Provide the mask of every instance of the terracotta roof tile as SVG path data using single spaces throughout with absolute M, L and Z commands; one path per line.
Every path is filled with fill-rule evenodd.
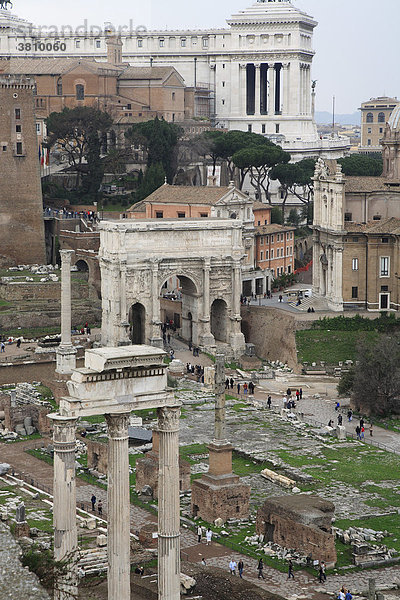
M 256 231 L 256 234 L 270 234 L 284 232 L 295 231 L 296 227 L 289 226 L 285 226 L 278 224 L 272 224 L 268 225 L 258 226 L 255 227 Z
M 391 234 L 400 235 L 400 219 L 398 218 L 393 217 L 384 220 L 376 221 L 371 221 L 367 223 L 357 223 L 345 222 L 345 230 L 349 233 L 357 233 L 380 234 Z
M 165 184 L 157 189 L 149 196 L 143 200 L 143 204 L 148 203 L 173 204 L 194 204 L 212 206 L 216 204 L 221 199 L 234 188 L 226 187 L 186 186 L 176 186 Z M 129 211 L 137 212 L 138 205 L 134 205 Z
M 80 65 L 84 66 L 93 71 L 111 70 L 118 74 L 122 68 L 105 62 L 97 62 L 93 60 L 66 58 L 62 57 L 60 58 L 30 58 L 12 59 L 6 62 L 4 66 L 7 73 L 13 74 L 30 75 L 61 75 Z
M 382 177 L 373 177 L 371 176 L 365 177 L 347 176 L 345 180 L 345 189 L 346 193 L 355 193 L 359 192 L 361 193 L 379 191 L 383 190 L 387 190 L 387 185 L 390 182 Z

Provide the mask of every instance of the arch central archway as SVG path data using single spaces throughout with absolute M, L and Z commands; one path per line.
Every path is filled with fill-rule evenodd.
M 163 278 L 160 295 L 162 319 L 164 322 L 172 320 L 182 338 L 187 341 L 196 344 L 198 343 L 198 321 L 200 313 L 199 301 L 200 295 L 196 284 L 191 277 L 178 272 Z
M 228 342 L 228 310 L 227 305 L 225 301 L 221 299 L 217 299 L 212 302 L 210 315 L 211 321 L 211 332 L 215 339 L 215 340 L 226 343 Z
M 132 305 L 129 311 L 129 323 L 130 339 L 132 344 L 137 345 L 146 344 L 145 335 L 145 307 L 140 303 L 136 303 Z

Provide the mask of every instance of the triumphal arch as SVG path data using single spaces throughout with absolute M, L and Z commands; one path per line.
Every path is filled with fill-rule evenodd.
M 151 219 L 125 222 L 104 222 L 99 226 L 101 235 L 99 256 L 102 285 L 102 346 L 113 346 L 132 344 L 146 344 L 162 347 L 160 308 L 160 299 L 164 283 L 172 277 L 177 277 L 182 298 L 182 320 L 180 333 L 183 338 L 204 350 L 214 352 L 218 343 L 226 344 L 235 358 L 244 353 L 245 341 L 241 329 L 240 303 L 241 283 L 241 263 L 244 253 L 241 222 L 228 219 Z

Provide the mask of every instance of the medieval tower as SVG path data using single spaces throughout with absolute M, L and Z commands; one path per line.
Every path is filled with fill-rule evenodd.
M 16 76 L 0 76 L 0 240 L 0 266 L 10 266 L 20 264 L 44 264 L 46 260 L 40 170 L 34 108 L 34 84 L 32 80 Z

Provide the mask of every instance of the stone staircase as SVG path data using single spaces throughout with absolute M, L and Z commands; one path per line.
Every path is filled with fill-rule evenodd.
M 78 563 L 78 569 L 83 570 L 86 576 L 96 574 L 107 571 L 108 567 L 107 562 L 107 547 L 103 548 L 96 548 L 81 550 L 80 555 L 80 559 Z
M 319 298 L 312 296 L 314 297 L 302 298 L 300 306 L 296 306 L 297 300 L 295 299 L 287 303 L 291 307 L 300 312 L 307 312 L 309 308 L 313 307 L 315 312 L 325 312 L 329 310 L 327 300 L 323 298 Z

